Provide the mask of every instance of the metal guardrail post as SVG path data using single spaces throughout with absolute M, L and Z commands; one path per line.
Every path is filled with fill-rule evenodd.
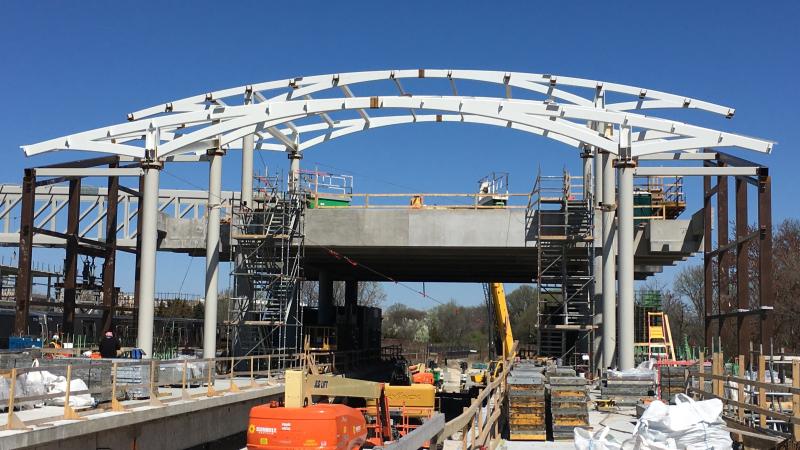
M 8 406 L 7 423 L 5 429 L 8 430 L 26 430 L 28 428 L 22 420 L 18 418 L 14 411 L 15 388 L 17 377 L 17 369 L 12 367 L 11 374 L 9 392 Z

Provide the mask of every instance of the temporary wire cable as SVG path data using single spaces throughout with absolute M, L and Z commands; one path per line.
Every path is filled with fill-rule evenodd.
M 337 251 L 314 242 L 306 238 L 304 239 L 323 249 L 336 259 L 343 260 L 354 267 L 361 267 L 374 274 L 387 280 L 403 287 L 421 296 L 421 297 L 429 299 L 441 305 L 445 305 L 445 303 L 426 293 L 418 290 L 406 283 L 397 280 L 379 271 L 356 260 Z

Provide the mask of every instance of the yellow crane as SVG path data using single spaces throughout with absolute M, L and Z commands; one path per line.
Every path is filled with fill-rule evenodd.
M 514 341 L 503 283 L 493 282 L 489 284 L 489 292 L 493 307 L 495 326 L 497 333 L 497 341 L 499 345 L 498 353 L 502 352 L 502 355 L 498 355 L 497 359 L 490 362 L 488 369 L 472 376 L 472 382 L 479 384 L 486 384 L 492 380 L 503 371 L 503 361 L 509 360 L 514 358 Z
M 516 356 L 512 354 L 514 341 L 503 284 L 498 282 L 494 282 L 490 284 L 490 292 L 494 310 L 494 315 L 495 325 L 498 335 L 498 340 L 501 342 L 503 359 L 509 359 Z

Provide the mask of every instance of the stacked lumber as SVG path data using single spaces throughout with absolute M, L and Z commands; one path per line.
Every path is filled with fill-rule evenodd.
M 508 381 L 509 440 L 545 441 L 546 437 L 546 406 L 544 378 L 542 372 L 544 368 L 536 367 L 531 364 L 518 364 L 511 370 Z
M 574 371 L 559 369 L 548 373 L 548 379 L 550 398 L 550 412 L 552 423 L 552 435 L 554 440 L 573 440 L 575 427 L 589 428 L 588 396 L 586 379 L 575 375 Z

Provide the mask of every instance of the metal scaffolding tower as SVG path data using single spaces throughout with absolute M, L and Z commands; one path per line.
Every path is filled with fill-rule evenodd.
M 231 246 L 236 266 L 233 272 L 235 291 L 230 303 L 231 348 L 235 355 L 265 354 L 281 354 L 300 350 L 302 328 L 302 309 L 299 304 L 304 240 L 303 219 L 305 204 L 305 194 L 295 190 L 285 191 L 280 190 L 280 176 L 261 177 L 257 176 L 255 180 L 258 187 L 253 196 L 252 209 L 243 204 L 234 209 L 231 226 Z
M 578 353 L 588 353 L 593 312 L 591 295 L 594 278 L 592 237 L 593 217 L 590 200 L 583 195 L 581 184 L 573 184 L 569 173 L 565 171 L 562 176 L 537 176 L 528 210 L 528 239 L 533 239 L 537 247 L 537 297 L 538 306 L 539 354 L 567 359 Z

